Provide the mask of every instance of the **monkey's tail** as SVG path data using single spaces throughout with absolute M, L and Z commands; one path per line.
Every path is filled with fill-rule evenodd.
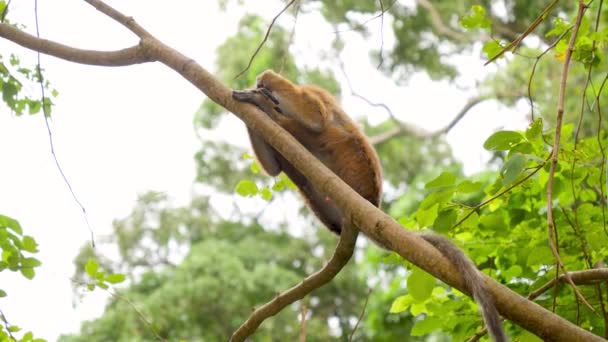
M 441 252 L 456 268 L 462 277 L 468 290 L 472 294 L 480 309 L 487 329 L 494 342 L 507 342 L 508 340 L 503 329 L 499 314 L 495 306 L 494 301 L 486 286 L 480 272 L 466 254 L 449 240 L 440 235 L 431 233 L 420 234 L 422 238 L 431 244 Z

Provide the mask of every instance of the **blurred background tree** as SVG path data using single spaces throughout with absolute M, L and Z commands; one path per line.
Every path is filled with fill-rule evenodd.
M 62 337 L 60 341 L 150 341 L 160 337 L 170 340 L 205 341 L 225 340 L 247 318 L 252 307 L 260 305 L 322 266 L 337 240 L 305 210 L 284 209 L 302 205 L 286 179 L 265 177 L 251 156 L 250 148 L 234 145 L 231 139 L 207 139 L 208 133 L 222 128 L 229 115 L 220 106 L 205 100 L 192 121 L 200 140 L 193 200 L 188 206 L 176 207 L 161 193 L 145 193 L 128 217 L 114 221 L 114 232 L 105 242 L 118 249 L 113 258 L 85 246 L 76 260 L 76 282 L 86 282 L 85 263 L 93 256 L 109 271 L 127 274 L 130 284 L 113 297 L 101 318 L 83 324 L 80 334 Z M 451 236 L 485 272 L 524 295 L 551 278 L 554 261 L 548 246 L 545 217 L 547 168 L 488 206 L 479 209 L 461 225 L 454 225 L 479 203 L 527 176 L 547 156 L 552 136 L 562 57 L 576 10 L 575 2 L 559 2 L 548 11 L 542 23 L 519 45 L 514 58 L 501 59 L 467 89 L 473 99 L 461 114 L 482 101 L 495 101 L 506 108 L 523 107 L 538 120 L 516 139 L 517 148 L 487 148 L 493 155 L 485 171 L 465 177 L 461 163 L 455 159 L 444 136 L 450 130 L 427 132 L 385 111 L 382 119 L 357 116 L 376 145 L 383 165 L 386 191 L 384 210 L 409 228 L 420 229 L 430 226 Z M 407 85 L 413 76 L 421 73 L 438 82 L 454 84 L 471 78 L 459 64 L 464 58 L 488 58 L 487 54 L 518 38 L 547 6 L 547 1 L 398 1 L 296 1 L 274 26 L 259 53 L 252 58 L 271 21 L 252 12 L 242 17 L 235 32 L 218 48 L 215 74 L 235 89 L 251 87 L 258 73 L 271 67 L 297 83 L 314 83 L 344 98 L 350 85 L 342 75 L 349 38 L 340 33 L 356 34 L 368 44 L 369 63 L 397 85 Z M 458 293 L 432 280 L 428 296 L 416 299 L 409 294 L 416 285 L 406 279 L 419 273 L 400 259 L 364 242 L 351 262 L 332 283 L 262 324 L 253 340 L 295 341 L 301 330 L 301 305 L 308 309 L 306 334 L 309 341 L 348 340 L 361 313 L 371 287 L 366 313 L 353 339 L 374 341 L 419 340 L 465 340 L 481 327 L 481 320 L 472 302 Z M 597 1 L 590 4 L 580 35 L 581 41 L 569 78 L 564 137 L 565 160 L 557 178 L 561 254 L 569 270 L 583 270 L 606 258 L 608 241 L 605 225 L 605 177 L 603 171 L 606 121 L 596 114 L 608 99 L 599 89 L 605 76 L 606 7 Z M 602 336 L 606 330 L 605 301 L 597 287 L 582 287 L 583 292 L 600 314 L 580 313 L 568 287 L 559 287 L 557 313 Z M 320 15 L 335 31 L 328 49 L 315 52 L 318 63 L 303 60 L 293 43 L 304 17 Z M 509 334 L 523 341 L 533 341 L 536 337 L 508 323 Z M 226 10 L 238 5 L 255 7 L 252 1 L 219 1 Z M 547 294 L 537 301 L 551 309 L 553 298 Z M 559 39 L 554 51 L 543 58 L 536 57 Z M 534 106 L 526 102 L 531 94 Z M 246 199 L 234 193 L 249 194 Z

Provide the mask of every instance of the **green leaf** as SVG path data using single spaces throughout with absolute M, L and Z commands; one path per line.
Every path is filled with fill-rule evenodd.
M 440 175 L 431 181 L 427 183 L 426 182 L 425 189 L 427 189 L 438 188 L 451 186 L 455 184 L 456 177 L 452 173 L 446 172 L 442 172 Z
M 404 295 L 396 298 L 393 302 L 389 311 L 391 313 L 399 313 L 405 311 L 412 304 L 413 300 L 412 296 L 408 295 Z
M 490 40 L 483 45 L 482 51 L 486 54 L 487 58 L 488 59 L 492 59 L 502 51 L 503 47 L 499 41 L 494 40 Z M 502 57 L 505 55 L 501 56 Z
M 25 277 L 30 280 L 34 278 L 35 274 L 35 272 L 33 268 L 28 267 L 24 267 L 20 269 L 21 274 Z
M 418 268 L 414 268 L 411 274 L 407 280 L 407 288 L 409 293 L 415 300 L 420 302 L 430 298 L 434 287 L 435 287 L 436 282 L 435 278 L 426 272 Z
M 419 209 L 416 213 L 416 222 L 417 220 L 419 226 L 422 227 L 430 227 L 436 219 L 437 218 L 438 204 L 436 204 L 431 207 L 426 209 Z
M 108 282 L 112 284 L 117 284 L 123 282 L 125 279 L 126 278 L 124 274 L 118 273 L 114 274 L 112 274 L 107 276 L 105 279 Z
M 250 171 L 254 174 L 260 174 L 261 172 L 260 164 L 256 161 L 253 161 L 250 166 Z
M 440 206 L 442 206 L 447 202 L 452 199 L 454 191 L 453 187 L 444 190 L 431 193 L 422 201 L 420 205 L 420 209 L 427 209 L 437 204 Z
M 31 268 L 36 267 L 41 265 L 41 263 L 38 259 L 31 257 L 27 258 L 25 258 L 21 260 L 21 263 L 22 267 L 26 267 Z
M 503 186 L 507 186 L 513 183 L 522 173 L 524 171 L 527 160 L 525 156 L 519 153 L 516 153 L 508 159 L 501 169 L 501 174 L 503 178 L 502 182 Z
M 453 227 L 456 222 L 458 214 L 456 210 L 452 209 L 448 209 L 446 210 L 442 210 L 439 214 L 435 220 L 433 224 L 433 229 L 439 232 L 446 232 Z
M 276 192 L 280 192 L 284 190 L 287 186 L 286 182 L 281 179 L 280 179 L 276 181 L 275 182 L 272 187 L 272 190 Z
M 257 185 L 253 181 L 245 179 L 240 181 L 239 182 L 236 187 L 235 190 L 239 195 L 246 197 L 250 197 L 255 195 L 259 192 Z
M 468 13 L 459 20 L 460 25 L 465 29 L 486 28 L 490 28 L 492 23 L 491 20 L 486 17 L 486 12 L 485 8 L 479 5 L 473 5 Z
M 285 183 L 290 189 L 295 190 L 297 189 L 297 187 L 289 177 L 283 173 L 282 172 L 279 176 L 280 179 L 285 182 Z
M 94 259 L 90 258 L 87 262 L 85 266 L 85 270 L 90 277 L 94 278 L 96 277 L 99 266 L 97 262 Z
M 22 240 L 22 249 L 26 251 L 31 253 L 35 253 L 38 252 L 38 245 L 32 236 L 25 236 Z
M 0 289 L 0 298 L 8 296 L 7 295 L 7 293 L 3 290 Z
M 442 329 L 442 322 L 438 317 L 434 316 L 426 316 L 424 319 L 416 321 L 413 326 L 410 332 L 411 336 L 423 336 L 438 330 Z
M 528 127 L 525 132 L 525 136 L 529 141 L 539 140 L 542 136 L 543 123 L 541 118 L 536 118 Z
M 0 227 L 4 226 L 12 230 L 16 233 L 20 235 L 22 235 L 22 229 L 18 221 L 14 219 L 7 216 L 1 215 L 0 216 Z
M 522 267 L 518 265 L 513 265 L 502 274 L 508 284 L 512 279 L 521 275 L 523 271 Z
M 271 191 L 267 188 L 265 187 L 261 189 L 259 193 L 263 200 L 264 199 L 265 201 L 269 201 L 272 199 L 273 195 Z
M 484 148 L 489 151 L 499 151 L 508 150 L 517 144 L 524 140 L 524 138 L 519 132 L 511 131 L 498 131 L 491 135 L 484 143 Z
M 456 192 L 463 193 L 471 193 L 475 192 L 480 191 L 483 185 L 481 182 L 473 182 L 469 180 L 465 180 L 457 185 L 456 188 Z

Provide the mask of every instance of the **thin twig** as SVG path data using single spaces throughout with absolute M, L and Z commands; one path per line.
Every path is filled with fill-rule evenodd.
M 520 180 L 514 183 L 510 186 L 504 190 L 483 202 L 479 204 L 474 207 L 461 219 L 451 228 L 453 229 L 460 225 L 460 224 L 468 219 L 472 214 L 491 202 L 505 194 L 521 184 L 530 178 L 540 170 L 544 167 L 550 156 L 543 162 L 536 167 L 530 173 Z
M 300 316 L 301 314 L 299 342 L 306 342 L 306 335 L 307 337 L 306 330 L 306 321 L 307 309 L 306 302 L 305 304 L 303 300 L 302 302 L 301 309 Z
M 6 16 L 8 13 L 9 8 L 11 1 L 12 0 L 8 0 L 5 5 L 5 7 L 0 15 L 0 23 L 4 23 L 6 18 Z
M 352 342 L 353 340 L 354 335 L 364 316 L 367 306 L 372 290 L 372 288 L 368 288 L 368 292 L 363 306 L 362 310 L 354 327 L 349 337 L 349 342 Z
M 298 0 L 296 0 L 297 2 L 294 13 L 294 20 L 293 18 L 294 23 L 292 27 L 287 45 L 285 48 L 283 56 L 281 65 L 278 71 L 280 75 L 281 74 L 285 66 L 289 56 L 289 47 L 292 43 L 294 38 L 297 24 L 298 17 L 300 10 L 301 6 L 301 2 Z
M 494 56 L 487 61 L 484 65 L 487 65 L 495 60 L 501 56 L 507 51 L 512 49 L 515 50 L 523 40 L 526 37 L 531 33 L 545 20 L 549 13 L 559 0 L 554 0 L 549 4 L 545 8 L 541 13 L 518 38 L 513 41 L 506 46 L 499 52 Z
M 595 309 L 591 306 L 580 292 L 569 276 L 558 250 L 556 239 L 557 230 L 553 214 L 553 184 L 556 166 L 558 162 L 559 156 L 561 132 L 564 109 L 566 84 L 571 59 L 574 46 L 586 7 L 585 3 L 581 0 L 579 0 L 579 6 L 575 23 L 568 45 L 566 52 L 561 76 L 558 103 L 556 125 L 553 150 L 551 156 L 549 174 L 547 184 L 547 227 L 549 239 L 549 244 L 559 268 L 561 268 L 566 278 L 571 285 L 576 295 L 591 311 L 595 313 Z
M 47 106 L 47 98 L 45 95 L 44 77 L 42 72 L 41 61 L 41 54 L 38 50 L 36 53 L 37 57 L 37 75 L 40 86 L 42 110 L 46 128 L 49 139 L 50 151 L 56 167 L 69 190 L 75 203 L 78 205 L 81 210 L 83 217 L 90 235 L 92 248 L 95 248 L 95 239 L 94 232 L 89 222 L 87 213 L 84 206 L 77 196 L 71 184 L 63 170 L 56 153 L 54 146 L 54 142 L 49 121 L 50 115 L 49 111 L 51 103 L 49 98 Z M 36 37 L 40 39 L 38 15 L 38 1 L 36 0 L 34 2 L 35 30 L 36 29 Z
M 528 99 L 530 104 L 531 116 L 531 122 L 534 122 L 535 119 L 534 114 L 534 105 L 532 93 L 532 82 L 534 78 L 537 66 L 541 59 L 545 55 L 555 47 L 567 33 L 571 30 L 573 26 L 571 26 L 568 28 L 554 40 L 554 42 L 550 45 L 542 52 L 537 56 L 536 56 L 534 64 L 533 64 L 531 73 L 528 79 L 527 91 Z
M 4 329 L 8 335 L 12 340 L 12 341 L 17 342 L 17 340 L 12 334 L 11 325 L 1 309 L 0 310 L 0 320 L 2 320 L 4 327 Z
M 398 0 L 393 0 L 389 6 L 383 9 L 382 9 L 380 13 L 366 20 L 362 23 L 361 24 L 357 24 L 357 26 L 365 26 L 370 22 L 376 19 L 381 18 L 382 18 L 383 14 L 390 10 L 397 1 Z M 347 32 L 351 31 L 355 31 L 351 27 L 350 29 L 340 30 L 335 30 L 331 33 L 335 34 Z
M 124 296 L 120 295 L 114 291 L 112 291 L 108 288 L 104 288 L 99 286 L 94 286 L 103 290 L 111 296 L 126 303 L 132 308 L 139 318 L 144 324 L 152 333 L 158 341 L 168 341 L 161 336 L 144 314 L 130 299 Z M 86 287 L 90 285 L 86 283 L 73 278 L 69 278 L 71 282 L 79 286 Z
M 384 49 L 384 13 L 385 13 L 383 1 L 382 0 L 378 0 L 381 9 L 380 26 L 380 37 L 381 41 L 379 53 L 379 62 L 377 66 L 378 70 L 382 65 L 384 61 L 383 51 Z
M 249 70 L 255 58 L 268 39 L 271 31 L 276 21 L 296 0 L 292 0 L 286 4 L 284 8 L 274 17 L 268 27 L 264 37 L 262 41 L 258 46 L 253 54 L 250 58 L 248 63 L 246 67 L 233 78 L 236 79 Z

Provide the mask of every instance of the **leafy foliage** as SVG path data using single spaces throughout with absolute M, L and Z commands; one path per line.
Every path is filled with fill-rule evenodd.
M 606 123 L 600 110 L 608 105 L 604 75 L 597 71 L 605 64 L 607 28 L 595 25 L 595 18 L 605 27 L 608 7 L 591 1 L 577 37 L 568 82 L 557 168 L 551 183 L 548 159 L 556 133 L 556 96 L 561 85 L 559 79 L 575 15 L 575 2 L 559 2 L 543 13 L 547 1 L 443 1 L 410 3 L 354 0 L 333 1 L 321 0 L 300 3 L 303 14 L 318 10 L 336 28 L 356 31 L 365 37 L 387 17 L 395 42 L 371 53 L 375 64 L 397 82 L 407 81 L 418 70 L 434 79 L 459 80 L 463 72 L 450 57 L 473 52 L 491 58 L 522 34 L 541 13 L 542 21 L 515 50 L 516 57 L 505 56 L 478 86 L 479 94 L 513 107 L 522 96 L 530 102 L 531 125 L 524 131 L 506 130 L 489 134 L 484 146 L 496 158 L 488 170 L 465 178 L 442 135 L 422 141 L 414 136 L 399 136 L 377 146 L 384 168 L 388 188 L 384 208 L 408 229 L 431 229 L 450 236 L 484 272 L 525 296 L 555 277 L 555 259 L 549 247 L 546 216 L 548 188 L 554 191 L 553 207 L 560 255 L 568 271 L 589 269 L 608 260 L 608 230 L 606 226 Z M 150 340 L 159 337 L 174 340 L 224 340 L 247 316 L 250 309 L 319 268 L 334 241 L 326 231 L 302 239 L 286 233 L 276 221 L 263 230 L 256 216 L 234 211 L 228 218 L 212 204 L 218 196 L 236 194 L 270 200 L 294 186 L 285 177 L 261 177 L 259 165 L 241 149 L 227 142 L 201 139 L 196 182 L 207 190 L 185 207 L 174 207 L 164 194 L 144 193 L 129 216 L 115 222 L 110 242 L 118 248 L 119 259 L 104 257 L 101 252 L 85 246 L 76 260 L 76 279 L 102 288 L 128 279 L 128 287 L 109 303 L 103 317 L 84 324 L 79 335 L 62 337 L 62 341 Z M 348 337 L 359 315 L 367 285 L 375 285 L 362 326 L 355 336 L 363 340 L 392 341 L 411 335 L 410 340 L 464 340 L 480 329 L 480 319 L 473 302 L 395 255 L 386 256 L 371 247 L 333 282 L 307 299 L 310 315 L 307 338 L 311 341 Z M 297 83 L 315 83 L 338 95 L 341 89 L 331 71 L 297 68 L 296 57 L 290 54 L 291 30 L 277 25 L 245 74 L 234 79 L 246 67 L 265 34 L 269 22 L 250 13 L 242 18 L 235 33 L 218 50 L 217 74 L 234 88 L 250 87 L 260 71 L 272 67 Z M 544 292 L 534 300 L 585 329 L 606 337 L 606 312 L 605 283 L 578 286 L 599 314 L 580 309 L 570 287 L 559 283 L 555 291 Z M 40 82 L 40 72 L 21 67 L 18 58 L 11 55 L 8 64 L 0 58 L 0 87 L 4 101 L 15 114 L 35 113 L 52 102 L 41 103 L 24 93 L 22 81 Z M 1 270 L 21 271 L 25 277 L 33 277 L 38 261 L 23 254 L 37 251 L 34 239 L 24 236 L 16 220 L 0 215 Z M 298 307 L 293 306 L 267 322 L 256 332 L 256 340 L 294 340 L 299 331 Z M 220 106 L 205 100 L 193 119 L 197 131 L 216 129 L 226 113 Z M 522 341 L 536 341 L 534 335 L 508 324 L 509 336 Z M 371 135 L 380 134 L 398 126 L 390 120 L 365 129 Z M 0 339 L 7 339 L 8 332 L 19 328 L 6 325 L 0 333 Z M 340 50 L 345 42 L 336 36 L 333 48 Z M 141 314 L 120 297 L 136 302 Z M 25 333 L 22 340 L 33 340 L 32 333 Z M 243 198 L 233 197 L 232 205 Z

